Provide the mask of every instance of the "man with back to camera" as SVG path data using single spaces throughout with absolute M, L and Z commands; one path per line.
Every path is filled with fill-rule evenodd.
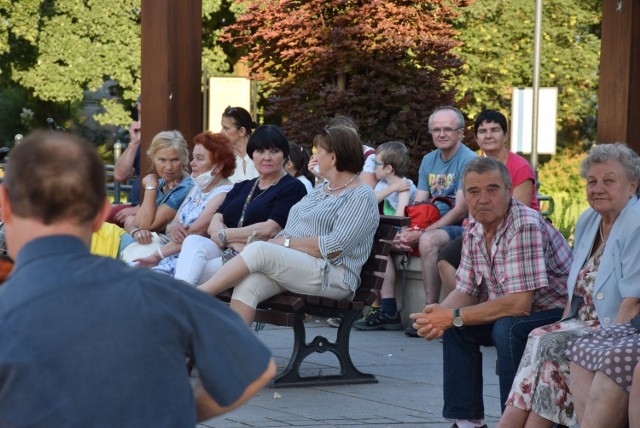
M 503 409 L 527 341 L 529 332 L 533 329 L 559 320 L 567 299 L 567 279 L 573 257 L 565 238 L 537 212 L 527 207 L 512 197 L 512 183 L 505 165 L 495 158 L 477 157 L 468 163 L 463 173 L 463 189 L 472 219 L 464 235 L 461 262 L 456 274 L 456 287 L 441 304 L 428 305 L 423 312 L 411 315 L 419 335 L 429 340 L 443 336 L 444 418 L 456 420 L 454 427 L 465 428 L 484 426 L 484 417 L 481 346 L 496 346 L 498 359 L 501 405 Z
M 0 426 L 98 426 L 129 427 L 152 426 L 185 427 L 236 408 L 262 388 L 275 373 L 275 365 L 268 350 L 233 312 L 215 299 L 181 282 L 144 269 L 131 268 L 119 261 L 91 255 L 88 248 L 92 231 L 98 230 L 111 209 L 106 197 L 104 167 L 95 149 L 88 143 L 70 134 L 39 132 L 31 135 L 12 151 L 0 193 L 0 203 L 5 224 L 9 254 L 16 262 L 12 273 L 0 289 Z M 184 358 L 192 358 L 202 381 L 202 387 L 192 388 Z

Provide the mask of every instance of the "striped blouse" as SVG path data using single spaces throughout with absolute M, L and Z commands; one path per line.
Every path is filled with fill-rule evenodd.
M 374 235 L 379 222 L 379 217 L 376 198 L 371 188 L 365 185 L 361 185 L 345 191 L 338 195 L 332 195 L 325 192 L 322 186 L 318 185 L 309 194 L 292 207 L 285 227 L 277 236 L 304 237 L 318 237 L 319 248 L 324 260 L 323 266 L 322 287 L 328 287 L 328 270 L 332 266 L 342 265 L 346 268 L 344 281 L 354 293 L 360 282 L 360 272 L 370 253 Z M 339 252 L 337 256 L 330 258 L 330 254 Z

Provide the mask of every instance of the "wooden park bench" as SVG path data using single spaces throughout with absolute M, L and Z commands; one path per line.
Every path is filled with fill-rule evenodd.
M 315 296 L 285 292 L 258 304 L 255 321 L 259 323 L 293 327 L 294 339 L 292 354 L 286 368 L 273 379 L 272 387 L 309 386 L 372 383 L 378 383 L 374 375 L 361 372 L 355 366 L 351 358 L 349 346 L 351 332 L 353 324 L 360 315 L 362 310 L 374 302 L 382 285 L 388 256 L 392 247 L 387 241 L 392 240 L 396 233 L 396 226 L 409 226 L 409 218 L 381 216 L 381 220 L 375 235 L 371 253 L 361 272 L 361 283 L 352 300 L 336 300 Z M 310 354 L 332 352 L 338 359 L 340 366 L 340 374 L 332 375 L 301 376 L 300 369 L 302 363 Z M 310 342 L 306 341 L 307 332 L 304 321 L 307 314 L 327 318 L 339 316 L 342 320 L 334 343 L 320 334 Z M 230 301 L 231 292 L 218 295 L 222 300 Z

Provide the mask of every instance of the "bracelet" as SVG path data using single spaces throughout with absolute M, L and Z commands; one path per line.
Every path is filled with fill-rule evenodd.
M 129 232 L 132 237 L 134 237 L 136 232 L 138 232 L 143 229 L 137 227 L 133 227 L 130 232 Z
M 161 259 L 164 259 L 165 257 L 162 252 L 160 248 L 158 248 L 157 251 L 158 254 L 160 255 Z
M 226 233 L 224 228 L 223 228 L 219 231 L 218 235 L 218 239 L 224 247 L 227 243 L 226 238 Z

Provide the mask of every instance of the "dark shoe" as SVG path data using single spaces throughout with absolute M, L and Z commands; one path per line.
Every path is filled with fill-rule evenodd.
M 399 314 L 396 313 L 395 317 L 391 317 L 380 310 L 380 308 L 372 308 L 366 316 L 354 323 L 356 329 L 365 331 L 382 330 L 398 331 L 402 329 L 402 323 Z
M 416 329 L 414 329 L 412 325 L 411 325 L 407 327 L 404 332 L 405 334 L 406 335 L 410 337 L 420 337 Z
M 338 317 L 329 318 L 328 317 L 326 321 L 328 325 L 332 327 L 337 328 L 339 327 L 341 323 L 343 318 L 342 316 L 338 316 Z

